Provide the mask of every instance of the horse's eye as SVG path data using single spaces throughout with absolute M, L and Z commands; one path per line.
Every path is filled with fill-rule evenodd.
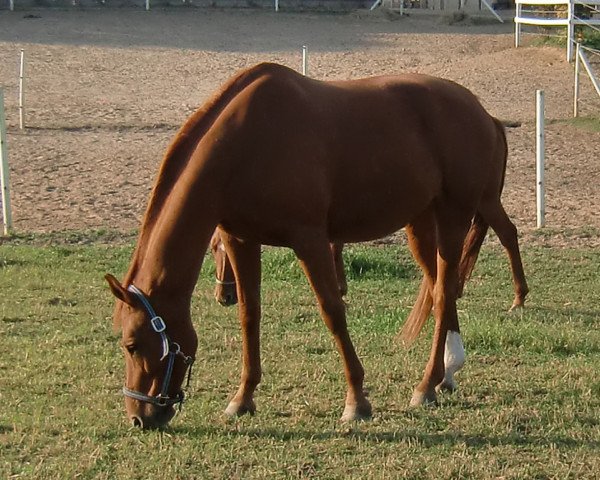
M 124 344 L 122 345 L 125 351 L 126 350 L 129 354 L 133 355 L 136 351 L 137 348 L 135 344 Z

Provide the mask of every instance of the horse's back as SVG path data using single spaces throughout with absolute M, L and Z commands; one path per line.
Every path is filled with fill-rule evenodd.
M 261 74 L 232 100 L 212 129 L 212 143 L 225 138 L 229 139 L 225 152 L 213 161 L 222 162 L 227 174 L 225 194 L 231 206 L 223 221 L 225 225 L 240 225 L 243 232 L 260 231 L 273 219 L 264 222 L 250 211 L 270 211 L 283 231 L 287 224 L 314 226 L 326 224 L 331 236 L 344 241 L 364 240 L 368 237 L 382 236 L 403 227 L 436 198 L 441 196 L 454 197 L 457 202 L 475 204 L 490 167 L 497 134 L 493 119 L 468 90 L 452 82 L 423 75 L 386 76 L 360 80 L 325 82 L 307 78 L 288 68 L 276 65 L 260 65 Z M 233 204 L 239 197 L 244 199 L 244 205 Z

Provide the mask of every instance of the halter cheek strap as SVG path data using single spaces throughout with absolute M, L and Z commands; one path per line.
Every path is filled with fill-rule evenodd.
M 179 344 L 171 341 L 166 333 L 166 325 L 163 319 L 157 315 L 150 303 L 143 293 L 136 287 L 132 283 L 127 290 L 134 294 L 140 301 L 144 307 L 150 318 L 150 323 L 153 330 L 160 335 L 163 351 L 160 361 L 168 357 L 166 373 L 162 384 L 160 393 L 156 396 L 151 396 L 124 386 L 122 391 L 125 396 L 162 407 L 174 405 L 178 403 L 181 405 L 184 400 L 184 395 L 183 391 L 178 392 L 174 397 L 169 397 L 168 392 L 176 357 L 180 356 L 188 369 L 186 388 L 189 386 L 191 375 L 192 366 L 194 359 L 190 356 L 185 355 L 182 351 Z

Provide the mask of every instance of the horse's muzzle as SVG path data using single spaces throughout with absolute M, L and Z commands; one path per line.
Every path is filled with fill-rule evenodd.
M 130 420 L 132 425 L 137 428 L 148 429 L 159 429 L 165 427 L 176 414 L 176 410 L 172 407 L 163 407 L 159 409 L 154 409 L 154 413 L 151 415 L 131 415 Z
M 229 293 L 217 296 L 217 302 L 223 306 L 232 306 L 236 304 L 237 304 L 237 296 L 233 293 Z

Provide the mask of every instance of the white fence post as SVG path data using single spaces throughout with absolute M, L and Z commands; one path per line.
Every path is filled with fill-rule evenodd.
M 307 61 L 308 63 L 307 52 L 307 47 L 303 45 L 302 50 L 302 73 L 305 77 L 306 76 L 308 72 L 308 68 Z
M 12 228 L 12 216 L 10 200 L 9 181 L 8 154 L 6 135 L 6 129 L 4 109 L 4 97 L 2 88 L 0 88 L 0 181 L 3 221 L 3 229 L 4 235 L 8 235 Z
M 520 45 L 521 31 L 521 23 L 516 19 L 520 19 L 522 14 L 522 4 L 517 1 L 516 3 L 515 20 L 515 46 L 517 49 Z
M 19 124 L 21 131 L 24 127 L 25 122 L 24 105 L 24 50 L 21 50 L 20 63 L 19 89 Z
M 537 228 L 545 227 L 545 210 L 544 169 L 545 157 L 544 159 L 545 145 L 544 118 L 545 113 L 544 102 L 544 90 L 537 90 L 536 93 L 536 194 L 537 216 Z
M 278 12 L 279 10 L 279 0 L 275 0 L 275 11 Z
M 578 117 L 579 88 L 579 83 L 580 61 L 580 42 L 577 42 L 576 49 L 574 81 L 574 108 L 573 112 L 575 118 Z
M 574 16 L 574 0 L 569 0 L 567 8 L 568 8 L 567 19 L 568 19 L 567 34 L 567 61 L 571 62 L 573 58 L 573 53 L 574 31 L 574 22 L 573 24 Z
M 9 3 L 9 7 L 10 11 L 14 11 L 14 0 L 10 0 Z

